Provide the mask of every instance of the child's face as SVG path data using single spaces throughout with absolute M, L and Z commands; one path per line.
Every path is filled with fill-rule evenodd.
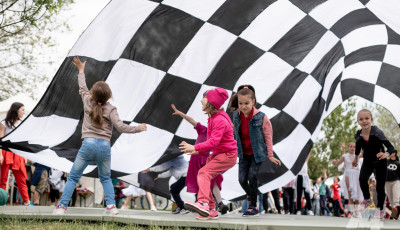
M 317 177 L 317 184 L 320 184 L 322 180 L 320 176 L 318 179 Z
M 203 97 L 201 101 L 202 107 L 202 111 L 205 111 L 207 103 L 208 103 L 208 99 L 205 97 Z
M 239 110 L 244 113 L 245 116 L 248 116 L 250 114 L 255 103 L 255 99 L 253 99 L 252 100 L 251 95 L 240 95 L 239 93 L 238 98 L 238 100 Z
M 351 143 L 348 145 L 348 149 L 349 153 L 354 154 L 355 153 L 355 149 L 356 149 L 355 143 Z
M 336 177 L 334 177 L 334 183 L 338 183 L 338 178 Z
M 357 118 L 358 124 L 362 127 L 360 128 L 366 129 L 371 127 L 371 124 L 373 120 L 370 113 L 366 111 L 360 111 L 358 114 Z

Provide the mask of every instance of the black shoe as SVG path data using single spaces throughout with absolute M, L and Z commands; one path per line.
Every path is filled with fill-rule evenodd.
M 248 217 L 259 216 L 259 213 L 257 207 L 249 206 L 249 209 L 241 216 L 245 217 Z
M 220 211 L 222 215 L 226 214 L 228 212 L 229 208 L 229 207 L 222 202 L 221 201 L 218 205 L 219 213 Z

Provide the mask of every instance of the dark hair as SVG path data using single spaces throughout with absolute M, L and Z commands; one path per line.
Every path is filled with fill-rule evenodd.
M 104 121 L 102 116 L 103 114 L 103 110 L 102 105 L 103 105 L 111 98 L 112 94 L 111 90 L 108 84 L 103 81 L 97 81 L 93 86 L 90 91 L 91 96 L 95 103 L 92 108 L 92 109 L 89 114 L 89 116 L 93 122 L 97 125 L 102 126 Z
M 254 99 L 256 104 L 256 101 L 255 90 L 253 86 L 249 85 L 242 85 L 238 87 L 237 91 L 238 92 L 232 95 L 232 96 L 228 107 L 233 111 L 237 110 L 239 108 L 238 101 L 238 95 L 250 95 L 252 99 Z
M 5 120 L 5 122 L 8 127 L 9 128 L 13 128 L 15 127 L 14 124 L 17 120 L 19 120 L 18 114 L 18 110 L 25 105 L 22 105 L 24 104 L 18 102 L 14 102 L 11 106 L 7 113 Z

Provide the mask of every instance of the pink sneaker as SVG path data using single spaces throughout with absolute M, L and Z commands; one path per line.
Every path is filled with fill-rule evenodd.
M 213 209 L 209 211 L 209 215 L 208 218 L 212 220 L 216 220 L 219 219 L 218 212 L 216 209 Z
M 67 208 L 62 205 L 57 205 L 55 209 L 53 211 L 53 215 L 63 215 L 67 209 Z
M 199 201 L 195 203 L 191 202 L 185 202 L 184 205 L 185 209 L 190 210 L 188 211 L 196 212 L 202 216 L 204 217 L 208 217 L 210 213 L 209 211 L 209 207 L 207 203 L 204 203 Z
M 199 215 L 196 216 L 196 219 L 201 220 L 217 220 L 219 218 L 218 213 L 219 212 L 215 210 L 211 210 L 209 211 L 210 215 L 206 217 Z

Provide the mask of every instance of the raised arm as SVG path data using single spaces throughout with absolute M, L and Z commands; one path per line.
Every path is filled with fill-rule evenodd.
M 79 93 L 84 101 L 89 99 L 90 96 L 89 91 L 87 87 L 86 80 L 84 72 L 86 61 L 82 63 L 78 57 L 74 57 L 72 62 L 77 68 L 79 72 L 78 75 L 78 81 L 79 89 Z
M 346 154 L 345 153 L 345 143 L 343 142 L 341 143 L 342 155 Z
M 322 169 L 322 171 L 324 174 L 324 178 L 323 182 L 325 182 L 327 178 L 327 173 L 326 175 L 327 170 L 326 169 Z
M 196 127 L 197 123 L 193 118 L 189 116 L 177 109 L 176 108 L 174 104 L 171 104 L 171 106 L 174 111 L 175 112 L 171 114 L 174 115 L 178 115 L 180 116 L 191 124 L 195 127 Z
M 333 160 L 332 163 L 334 165 L 337 167 L 338 166 L 344 161 L 344 157 L 343 156 L 338 160 L 340 161 Z

